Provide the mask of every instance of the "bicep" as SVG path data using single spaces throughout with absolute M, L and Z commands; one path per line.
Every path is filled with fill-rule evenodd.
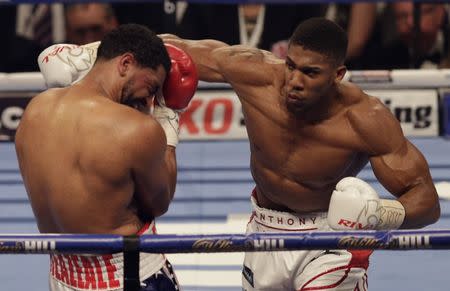
M 215 58 L 217 61 L 219 70 L 226 81 L 231 84 L 248 85 L 254 85 L 258 86 L 271 84 L 276 77 L 272 74 L 275 72 L 273 65 L 279 65 L 284 63 L 284 61 L 275 57 L 272 53 L 260 49 L 247 47 L 245 46 L 237 45 L 219 49 L 215 51 Z
M 231 46 L 225 43 L 215 40 L 208 39 L 202 40 L 185 40 L 172 35 L 161 35 L 164 42 L 172 44 L 186 51 L 193 59 L 199 74 L 199 79 L 203 81 L 212 82 L 245 83 L 271 82 L 272 77 L 268 71 L 267 64 L 272 62 L 277 63 L 284 62 L 278 59 L 270 53 L 259 49 L 246 47 L 241 45 Z
M 239 45 L 231 46 L 215 40 L 203 40 L 199 41 L 185 41 L 191 44 L 188 51 L 196 64 L 200 80 L 211 82 L 222 82 L 244 84 L 254 84 L 260 82 L 268 82 L 272 79 L 266 65 L 269 61 L 274 61 L 275 57 L 271 53 L 255 48 L 251 48 Z
M 166 144 L 163 130 L 154 124 L 150 133 L 143 134 L 139 137 L 135 147 L 136 153 L 132 161 L 131 174 L 135 184 L 135 192 L 136 198 L 140 203 L 140 207 L 146 212 L 150 212 L 150 215 L 157 216 L 166 210 L 170 201 L 169 188 L 169 179 L 167 166 L 165 162 L 165 156 Z
M 404 139 L 403 143 L 396 149 L 380 155 L 376 155 L 370 158 L 370 162 L 372 166 L 375 175 L 379 181 L 389 192 L 398 197 L 400 196 L 417 185 L 433 183 L 432 182 L 427 162 L 424 157 L 417 148 L 408 141 L 409 140 Z
M 405 138 L 400 124 L 393 114 L 377 99 L 368 99 L 369 102 L 365 103 L 351 118 L 352 125 L 356 130 L 361 139 L 365 145 L 366 151 L 369 155 L 371 164 L 375 175 L 383 186 L 394 195 L 398 197 L 402 195 L 413 187 L 424 183 L 428 185 L 431 180 L 427 163 L 420 151 Z

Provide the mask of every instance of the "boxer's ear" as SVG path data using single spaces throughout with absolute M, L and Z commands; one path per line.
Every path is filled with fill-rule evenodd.
M 133 54 L 131 53 L 125 53 L 120 56 L 119 55 L 118 63 L 117 65 L 120 76 L 124 77 L 130 70 L 133 65 L 136 64 L 136 61 Z
M 346 66 L 342 65 L 340 66 L 336 69 L 335 82 L 337 83 L 341 82 L 345 75 L 347 71 L 347 70 Z

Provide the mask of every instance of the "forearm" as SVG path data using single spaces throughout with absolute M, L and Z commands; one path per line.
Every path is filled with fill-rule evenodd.
M 177 173 L 176 151 L 176 148 L 168 145 L 166 151 L 165 158 L 165 162 L 167 167 L 167 171 L 169 190 L 169 195 L 170 201 L 172 200 L 175 192 L 176 187 Z
M 422 183 L 415 186 L 397 199 L 404 206 L 406 214 L 401 228 L 410 229 L 421 228 L 434 223 L 440 218 L 440 208 L 439 199 L 434 186 L 431 181 L 430 182 Z
M 156 192 L 148 206 L 148 208 L 154 217 L 158 217 L 162 215 L 167 211 L 172 200 L 174 196 L 176 185 L 177 174 L 176 151 L 174 146 L 167 145 L 163 163 L 160 169 L 156 169 L 161 172 L 158 174 L 161 185 L 160 190 Z
M 134 183 L 134 192 L 140 211 L 148 216 L 158 217 L 166 213 L 173 198 L 175 189 L 177 170 L 175 148 L 166 144 L 166 140 L 162 135 L 164 134 L 160 128 L 156 135 L 145 138 L 152 141 L 150 145 L 141 144 L 142 147 L 147 147 L 144 153 L 139 154 L 135 157 L 137 159 L 132 171 L 132 175 Z

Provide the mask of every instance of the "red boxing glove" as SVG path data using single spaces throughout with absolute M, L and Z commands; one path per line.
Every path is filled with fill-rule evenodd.
M 195 65 L 189 55 L 182 50 L 170 44 L 165 44 L 168 53 L 171 59 L 171 69 L 167 76 L 163 86 L 163 96 L 158 96 L 157 103 L 154 108 L 153 115 L 162 127 L 166 135 L 167 140 L 167 144 L 175 147 L 178 143 L 179 123 L 179 112 L 180 112 L 187 107 L 195 92 L 198 84 L 198 77 Z
M 181 110 L 187 107 L 190 101 L 194 95 L 198 84 L 198 74 L 194 63 L 191 57 L 181 49 L 170 44 L 165 44 L 168 53 L 171 59 L 171 69 L 165 80 L 163 88 L 163 95 L 165 103 L 164 105 L 175 110 Z

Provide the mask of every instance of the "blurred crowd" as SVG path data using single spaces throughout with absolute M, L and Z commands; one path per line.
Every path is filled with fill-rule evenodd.
M 411 1 L 391 2 L 365 2 L 349 4 L 201 4 L 167 0 L 160 3 L 143 3 L 117 2 L 111 3 L 35 4 L 0 5 L 1 34 L 4 40 L 1 50 L 0 72 L 38 71 L 36 59 L 40 51 L 54 43 L 63 43 L 84 44 L 98 40 L 108 31 L 123 23 L 137 23 L 146 25 L 157 33 L 173 33 L 185 38 L 195 39 L 210 38 L 221 40 L 229 44 L 243 44 L 271 51 L 280 58 L 284 58 L 287 52 L 289 36 L 301 21 L 311 17 L 323 16 L 336 22 L 347 30 L 349 39 L 346 65 L 351 70 L 441 68 L 450 67 L 449 50 L 449 4 L 427 2 L 419 4 Z

